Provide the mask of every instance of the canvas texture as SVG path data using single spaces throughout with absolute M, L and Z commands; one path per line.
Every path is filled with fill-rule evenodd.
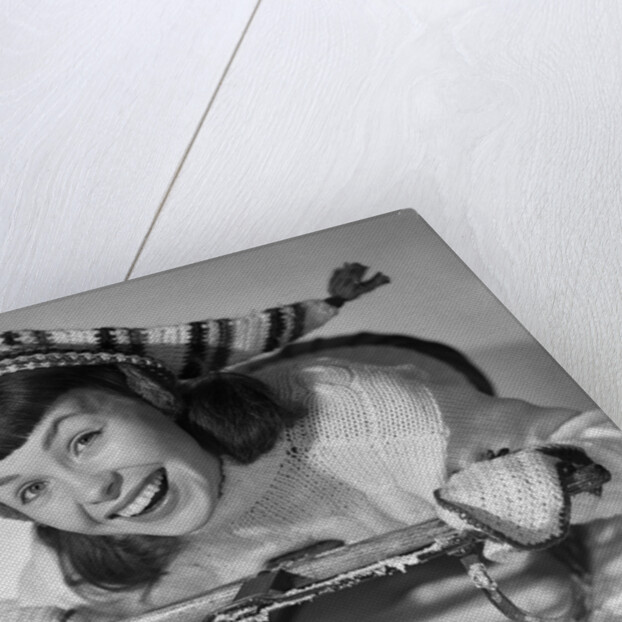
M 351 545 L 427 521 L 439 520 L 460 537 L 474 535 L 483 546 L 482 562 L 503 561 L 490 571 L 532 615 L 588 622 L 622 619 L 619 597 L 621 552 L 616 545 L 622 510 L 622 434 L 617 426 L 586 396 L 414 213 L 398 213 L 229 258 L 153 277 L 150 285 L 127 283 L 115 289 L 56 303 L 6 319 L 0 341 L 0 376 L 57 366 L 116 365 L 131 391 L 176 422 L 186 413 L 182 387 L 224 368 L 260 380 L 297 419 L 280 433 L 273 447 L 246 465 L 224 454 L 220 495 L 210 520 L 200 529 L 183 537 L 183 546 L 154 585 L 112 592 L 87 585 L 69 586 L 56 552 L 34 539 L 27 552 L 13 551 L 20 572 L 11 576 L 10 560 L 1 571 L 17 587 L 0 604 L 2 619 L 11 622 L 114 622 L 142 615 L 156 622 L 204 619 L 186 603 L 224 584 L 257 576 L 271 559 L 327 541 Z M 379 559 L 374 579 L 364 583 L 337 576 L 329 595 L 305 600 L 293 620 L 420 620 L 507 619 L 516 613 L 495 609 L 468 580 L 434 561 Z M 15 518 L 28 518 L 28 510 L 7 507 L 0 531 L 8 547 Z M 571 563 L 555 550 L 566 550 L 580 527 L 582 554 Z M 215 619 L 264 620 L 268 612 L 240 612 Z M 157 314 L 141 305 L 147 291 L 168 310 Z M 571 486 L 584 473 L 598 476 L 595 485 L 578 491 Z M 576 569 L 582 564 L 591 568 L 590 577 Z M 115 301 L 107 312 L 101 300 Z

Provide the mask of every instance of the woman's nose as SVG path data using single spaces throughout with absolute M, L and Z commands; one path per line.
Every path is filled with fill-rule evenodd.
M 92 474 L 80 473 L 73 483 L 73 488 L 75 489 L 80 501 L 86 504 L 96 504 L 114 500 L 119 496 L 122 485 L 122 477 L 117 471 L 108 471 Z

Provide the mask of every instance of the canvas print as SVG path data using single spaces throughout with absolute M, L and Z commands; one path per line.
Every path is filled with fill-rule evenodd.
M 0 536 L 2 540 L 0 618 L 5 621 L 73 622 L 378 621 L 622 621 L 622 432 L 536 342 L 414 211 L 406 210 L 10 313 L 0 315 Z

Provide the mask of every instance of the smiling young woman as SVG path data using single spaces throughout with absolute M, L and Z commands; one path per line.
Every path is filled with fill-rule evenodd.
M 0 378 L 0 411 L 5 422 L 0 467 L 0 504 L 36 522 L 39 539 L 57 552 L 69 586 L 93 586 L 107 590 L 127 590 L 151 584 L 159 578 L 182 543 L 180 538 L 202 528 L 214 516 L 223 484 L 223 452 L 245 464 L 271 448 L 284 426 L 296 418 L 275 401 L 260 381 L 234 374 L 213 375 L 186 387 L 178 399 L 187 405 L 174 417 L 160 410 L 130 389 L 125 375 L 112 365 L 38 370 Z M 144 379 L 154 391 L 152 379 L 143 370 Z M 222 426 L 236 430 L 232 438 Z
M 572 521 L 582 523 L 622 514 L 622 435 L 601 411 L 583 413 L 563 408 L 543 408 L 518 400 L 498 398 L 462 354 L 443 345 L 426 343 L 444 359 L 409 348 L 405 364 L 313 355 L 303 360 L 279 360 L 243 374 L 206 372 L 197 359 L 211 337 L 203 322 L 187 330 L 163 332 L 190 335 L 191 356 L 174 356 L 174 370 L 139 351 L 101 351 L 101 344 L 137 345 L 127 330 L 99 329 L 99 345 L 83 351 L 13 354 L 0 364 L 0 503 L 15 514 L 35 521 L 44 559 L 61 564 L 67 607 L 79 610 L 74 620 L 116 620 L 194 597 L 209 589 L 259 573 L 270 560 L 325 540 L 355 542 L 438 517 L 462 531 L 476 530 L 511 548 L 530 551 L 565 539 Z M 584 492 L 571 501 L 561 474 L 586 465 L 599 466 L 610 478 L 599 496 Z M 345 286 L 316 308 L 332 318 L 335 306 L 387 281 L 384 277 L 362 282 L 364 267 L 347 268 Z M 261 352 L 300 334 L 300 312 L 268 313 L 272 329 L 261 334 Z M 215 344 L 231 342 L 231 326 L 217 320 Z M 228 357 L 218 350 L 206 358 L 223 362 Z M 39 585 L 35 558 L 29 584 Z M 16 334 L 4 335 L 7 348 L 15 347 Z M 53 604 L 32 592 L 30 603 Z
M 220 459 L 210 454 L 168 417 L 143 400 L 101 389 L 85 388 L 86 378 L 81 378 L 82 388 L 70 390 L 56 400 L 22 446 L 0 461 L 0 502 L 26 514 L 38 523 L 78 533 L 92 535 L 141 534 L 178 536 L 192 531 L 206 523 L 214 508 L 221 476 Z M 44 381 L 56 386 L 63 386 L 63 371 L 48 372 Z M 38 372 L 28 378 L 40 387 L 44 380 Z

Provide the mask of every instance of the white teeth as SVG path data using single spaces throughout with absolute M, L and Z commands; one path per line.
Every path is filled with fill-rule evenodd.
M 163 481 L 163 474 L 158 472 L 157 476 L 147 484 L 132 502 L 121 510 L 117 511 L 116 515 L 127 518 L 134 516 L 140 513 L 148 506 L 155 494 L 159 491 Z

